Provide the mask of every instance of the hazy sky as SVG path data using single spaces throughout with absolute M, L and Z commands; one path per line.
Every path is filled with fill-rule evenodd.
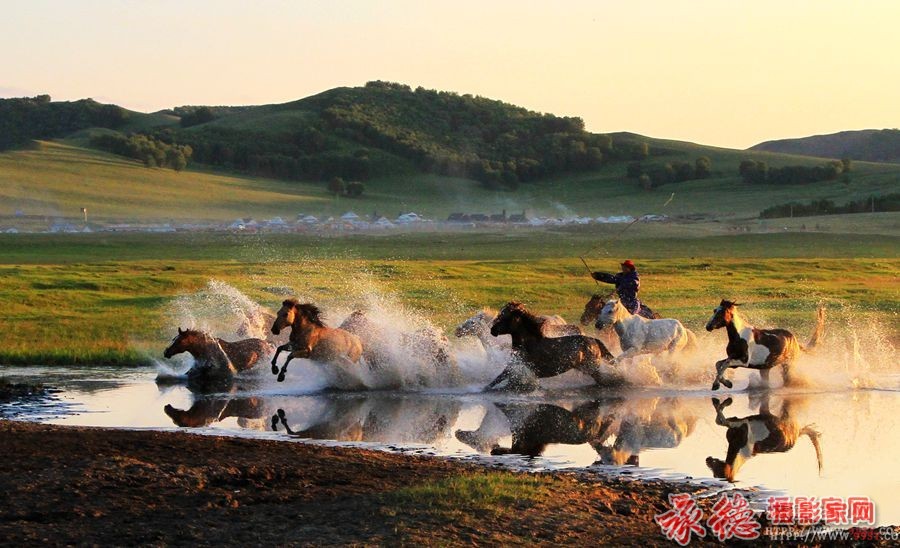
M 48 93 L 58 100 L 91 97 L 146 112 L 184 104 L 257 104 L 289 101 L 337 86 L 358 85 L 378 79 L 487 96 L 545 112 L 582 117 L 591 131 L 625 131 L 732 147 L 745 147 L 763 140 L 852 129 L 900 127 L 900 1 L 735 1 L 485 1 L 226 1 L 222 0 L 86 1 L 0 0 L 0 97 Z

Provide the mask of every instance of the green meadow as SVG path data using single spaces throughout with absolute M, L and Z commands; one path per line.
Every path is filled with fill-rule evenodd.
M 707 147 L 685 143 L 651 140 L 674 152 L 646 164 L 678 160 L 691 162 L 702 154 L 712 159 L 712 178 L 667 185 L 651 191 L 640 190 L 635 182 L 624 177 L 625 164 L 615 163 L 590 173 L 574 174 L 521 185 L 515 192 L 489 191 L 473 180 L 425 174 L 398 175 L 366 181 L 366 192 L 361 198 L 331 197 L 320 182 L 289 182 L 193 167 L 183 172 L 146 167 L 135 161 L 83 147 L 86 139 L 76 137 L 59 141 L 38 141 L 32 149 L 0 152 L 0 228 L 7 224 L 31 223 L 34 228 L 45 228 L 56 218 L 80 219 L 80 208 L 87 207 L 93 221 L 108 222 L 152 221 L 156 222 L 229 221 L 242 217 L 294 219 L 297 214 L 338 215 L 352 209 L 362 216 L 377 212 L 390 218 L 409 210 L 440 220 L 453 212 L 514 213 L 526 209 L 530 215 L 609 215 L 657 213 L 746 221 L 756 219 L 760 210 L 774 204 L 825 198 L 840 203 L 894 191 L 900 183 L 900 165 L 856 162 L 849 181 L 827 181 L 804 185 L 749 185 L 742 183 L 736 169 L 743 158 L 763 160 L 772 166 L 823 164 L 823 159 Z M 11 218 L 18 209 L 29 216 L 27 220 Z M 662 207 L 674 191 L 675 199 Z
M 0 364 L 144 364 L 159 354 L 176 328 L 169 314 L 173 298 L 201 290 L 211 279 L 231 284 L 258 302 L 275 308 L 287 293 L 315 301 L 327 309 L 358 306 L 375 291 L 429 317 L 447 330 L 482 306 L 498 307 L 510 300 L 520 300 L 539 313 L 559 313 L 574 322 L 592 292 L 608 292 L 612 286 L 598 286 L 587 277 L 580 255 L 595 269 L 614 270 L 621 257 L 635 258 L 642 273 L 642 299 L 665 315 L 679 318 L 698 331 L 720 298 L 736 298 L 749 304 L 743 311 L 753 321 L 808 331 L 816 305 L 822 301 L 835 311 L 835 321 L 848 314 L 886 326 L 895 339 L 900 286 L 900 261 L 895 214 L 871 218 L 860 233 L 841 232 L 850 225 L 833 222 L 833 232 L 732 233 L 717 223 L 638 225 L 622 234 L 620 226 L 594 226 L 569 229 L 396 234 L 389 236 L 318 237 L 302 235 L 134 234 L 0 235 L 0 334 Z

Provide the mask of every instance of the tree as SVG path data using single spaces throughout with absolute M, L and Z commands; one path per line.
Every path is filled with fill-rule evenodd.
M 365 190 L 365 186 L 362 182 L 356 181 L 351 181 L 346 186 L 346 194 L 351 197 L 358 197 L 362 195 Z
M 638 179 L 640 187 L 645 190 L 652 190 L 653 186 L 653 183 L 649 175 L 641 174 Z
M 346 190 L 344 180 L 340 177 L 333 177 L 329 182 L 327 187 L 329 191 L 336 196 L 343 194 Z
M 707 157 L 703 156 L 695 159 L 695 175 L 694 173 L 696 179 L 705 179 L 711 177 L 711 160 Z

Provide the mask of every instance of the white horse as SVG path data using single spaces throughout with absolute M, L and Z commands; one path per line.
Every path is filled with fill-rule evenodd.
M 623 353 L 617 358 L 630 357 L 635 355 L 649 353 L 656 354 L 667 352 L 671 355 L 684 349 L 688 349 L 696 346 L 696 337 L 676 319 L 661 319 L 651 320 L 630 313 L 616 298 L 606 303 L 600 313 L 597 323 L 597 328 L 611 324 L 619 337 Z
M 455 331 L 455 335 L 460 338 L 466 336 L 474 336 L 480 341 L 486 350 L 492 348 L 507 349 L 511 348 L 512 341 L 510 335 L 500 335 L 496 337 L 491 336 L 490 329 L 497 315 L 497 311 L 490 308 L 485 308 L 480 311 L 460 324 Z M 583 331 L 579 326 L 567 323 L 565 319 L 558 315 L 540 316 L 545 320 L 542 326 L 542 335 L 554 338 L 572 335 L 582 335 Z

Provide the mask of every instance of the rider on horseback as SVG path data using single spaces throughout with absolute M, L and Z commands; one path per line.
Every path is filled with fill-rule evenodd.
M 606 283 L 614 284 L 621 303 L 630 313 L 635 314 L 651 319 L 655 317 L 654 312 L 640 302 L 637 296 L 640 286 L 640 279 L 633 261 L 629 259 L 621 263 L 621 272 L 616 274 L 612 274 L 600 272 L 592 272 L 593 279 Z

